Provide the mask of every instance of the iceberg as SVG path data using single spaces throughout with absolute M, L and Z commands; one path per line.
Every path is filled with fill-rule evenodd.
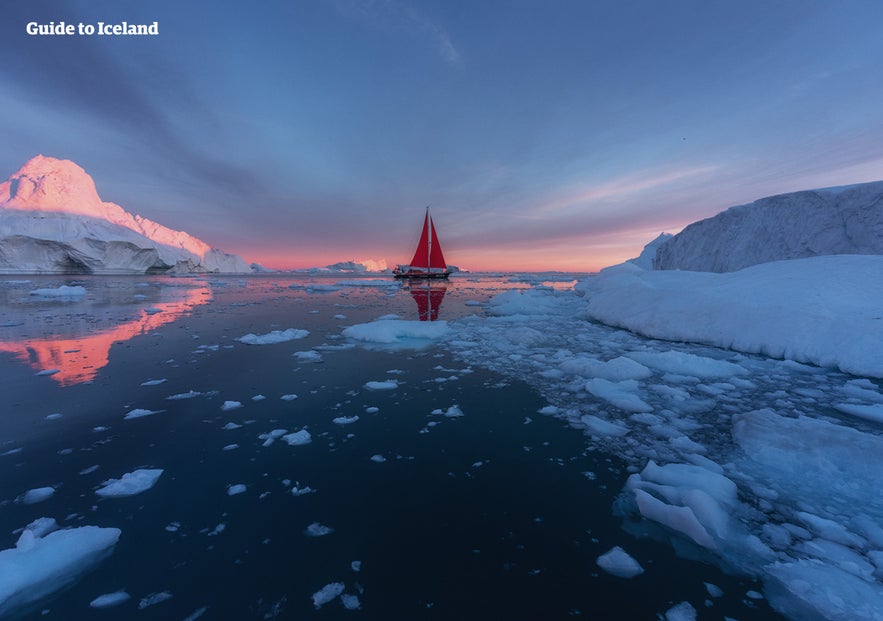
M 223 252 L 184 232 L 173 230 L 138 215 L 132 215 L 116 204 L 102 201 L 90 176 L 74 162 L 39 155 L 29 161 L 0 186 L 0 273 L 144 274 L 149 273 L 251 273 L 251 269 L 241 257 Z
M 654 269 L 729 272 L 765 262 L 828 255 L 850 254 L 883 255 L 883 210 L 880 206 L 883 195 L 883 181 L 862 184 L 790 193 L 764 198 L 750 204 L 732 207 L 713 217 L 691 224 L 678 234 L 658 245 L 652 262 Z M 646 262 L 638 262 L 646 268 Z

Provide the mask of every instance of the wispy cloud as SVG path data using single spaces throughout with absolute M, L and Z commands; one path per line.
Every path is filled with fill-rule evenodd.
M 394 0 L 330 0 L 332 5 L 341 15 L 360 21 L 375 28 L 398 30 L 428 41 L 433 45 L 440 56 L 445 62 L 455 65 L 460 63 L 462 59 L 460 53 L 445 29 L 413 6 Z

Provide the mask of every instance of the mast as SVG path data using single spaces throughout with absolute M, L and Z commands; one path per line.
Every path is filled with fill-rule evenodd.
M 427 205 L 426 210 L 426 216 L 425 220 L 428 224 L 428 233 L 427 256 L 427 271 L 431 271 L 431 259 L 432 237 L 432 232 L 433 228 L 431 222 L 431 217 L 429 214 L 429 205 Z

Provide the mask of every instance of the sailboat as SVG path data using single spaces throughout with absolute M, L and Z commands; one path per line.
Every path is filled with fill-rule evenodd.
M 447 279 L 451 272 L 447 267 L 429 210 L 427 205 L 422 232 L 418 242 L 417 248 L 409 264 L 405 265 L 400 264 L 392 271 L 395 278 Z

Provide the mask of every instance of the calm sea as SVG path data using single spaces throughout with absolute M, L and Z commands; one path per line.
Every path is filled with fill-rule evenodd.
M 689 601 L 703 619 L 778 619 L 764 601 L 750 597 L 760 586 L 701 562 L 676 557 L 670 546 L 626 533 L 611 508 L 629 473 L 617 456 L 589 449 L 581 432 L 537 411 L 548 404 L 526 384 L 462 362 L 437 343 L 418 348 L 367 347 L 342 336 L 343 328 L 393 314 L 405 320 L 447 320 L 455 333 L 458 318 L 485 313 L 482 303 L 500 291 L 533 286 L 569 287 L 573 281 L 462 275 L 429 290 L 348 277 L 268 275 L 241 278 L 45 277 L 0 281 L 0 549 L 13 548 L 21 528 L 40 517 L 54 518 L 62 529 L 87 525 L 119 528 L 122 534 L 112 553 L 86 573 L 52 578 L 66 587 L 12 617 L 58 620 L 183 619 L 655 619 L 680 602 Z M 130 497 L 104 498 L 94 493 L 103 483 L 139 469 L 163 469 L 154 487 Z M 630 580 L 601 571 L 595 559 L 615 546 L 623 546 L 646 570 Z M 290 329 L 308 331 L 300 339 L 250 346 L 236 339 Z M 90 608 L 95 597 L 124 590 L 131 598 L 113 608 Z M 63 285 L 82 286 L 86 294 L 65 298 L 30 294 Z M 337 582 L 344 595 L 317 608 L 312 595 Z M 23 493 L 43 486 L 55 489 L 50 498 L 30 505 L 20 501 Z M 281 436 L 307 429 L 311 443 L 291 446 Z M 724 595 L 711 598 L 706 583 L 720 587 Z

